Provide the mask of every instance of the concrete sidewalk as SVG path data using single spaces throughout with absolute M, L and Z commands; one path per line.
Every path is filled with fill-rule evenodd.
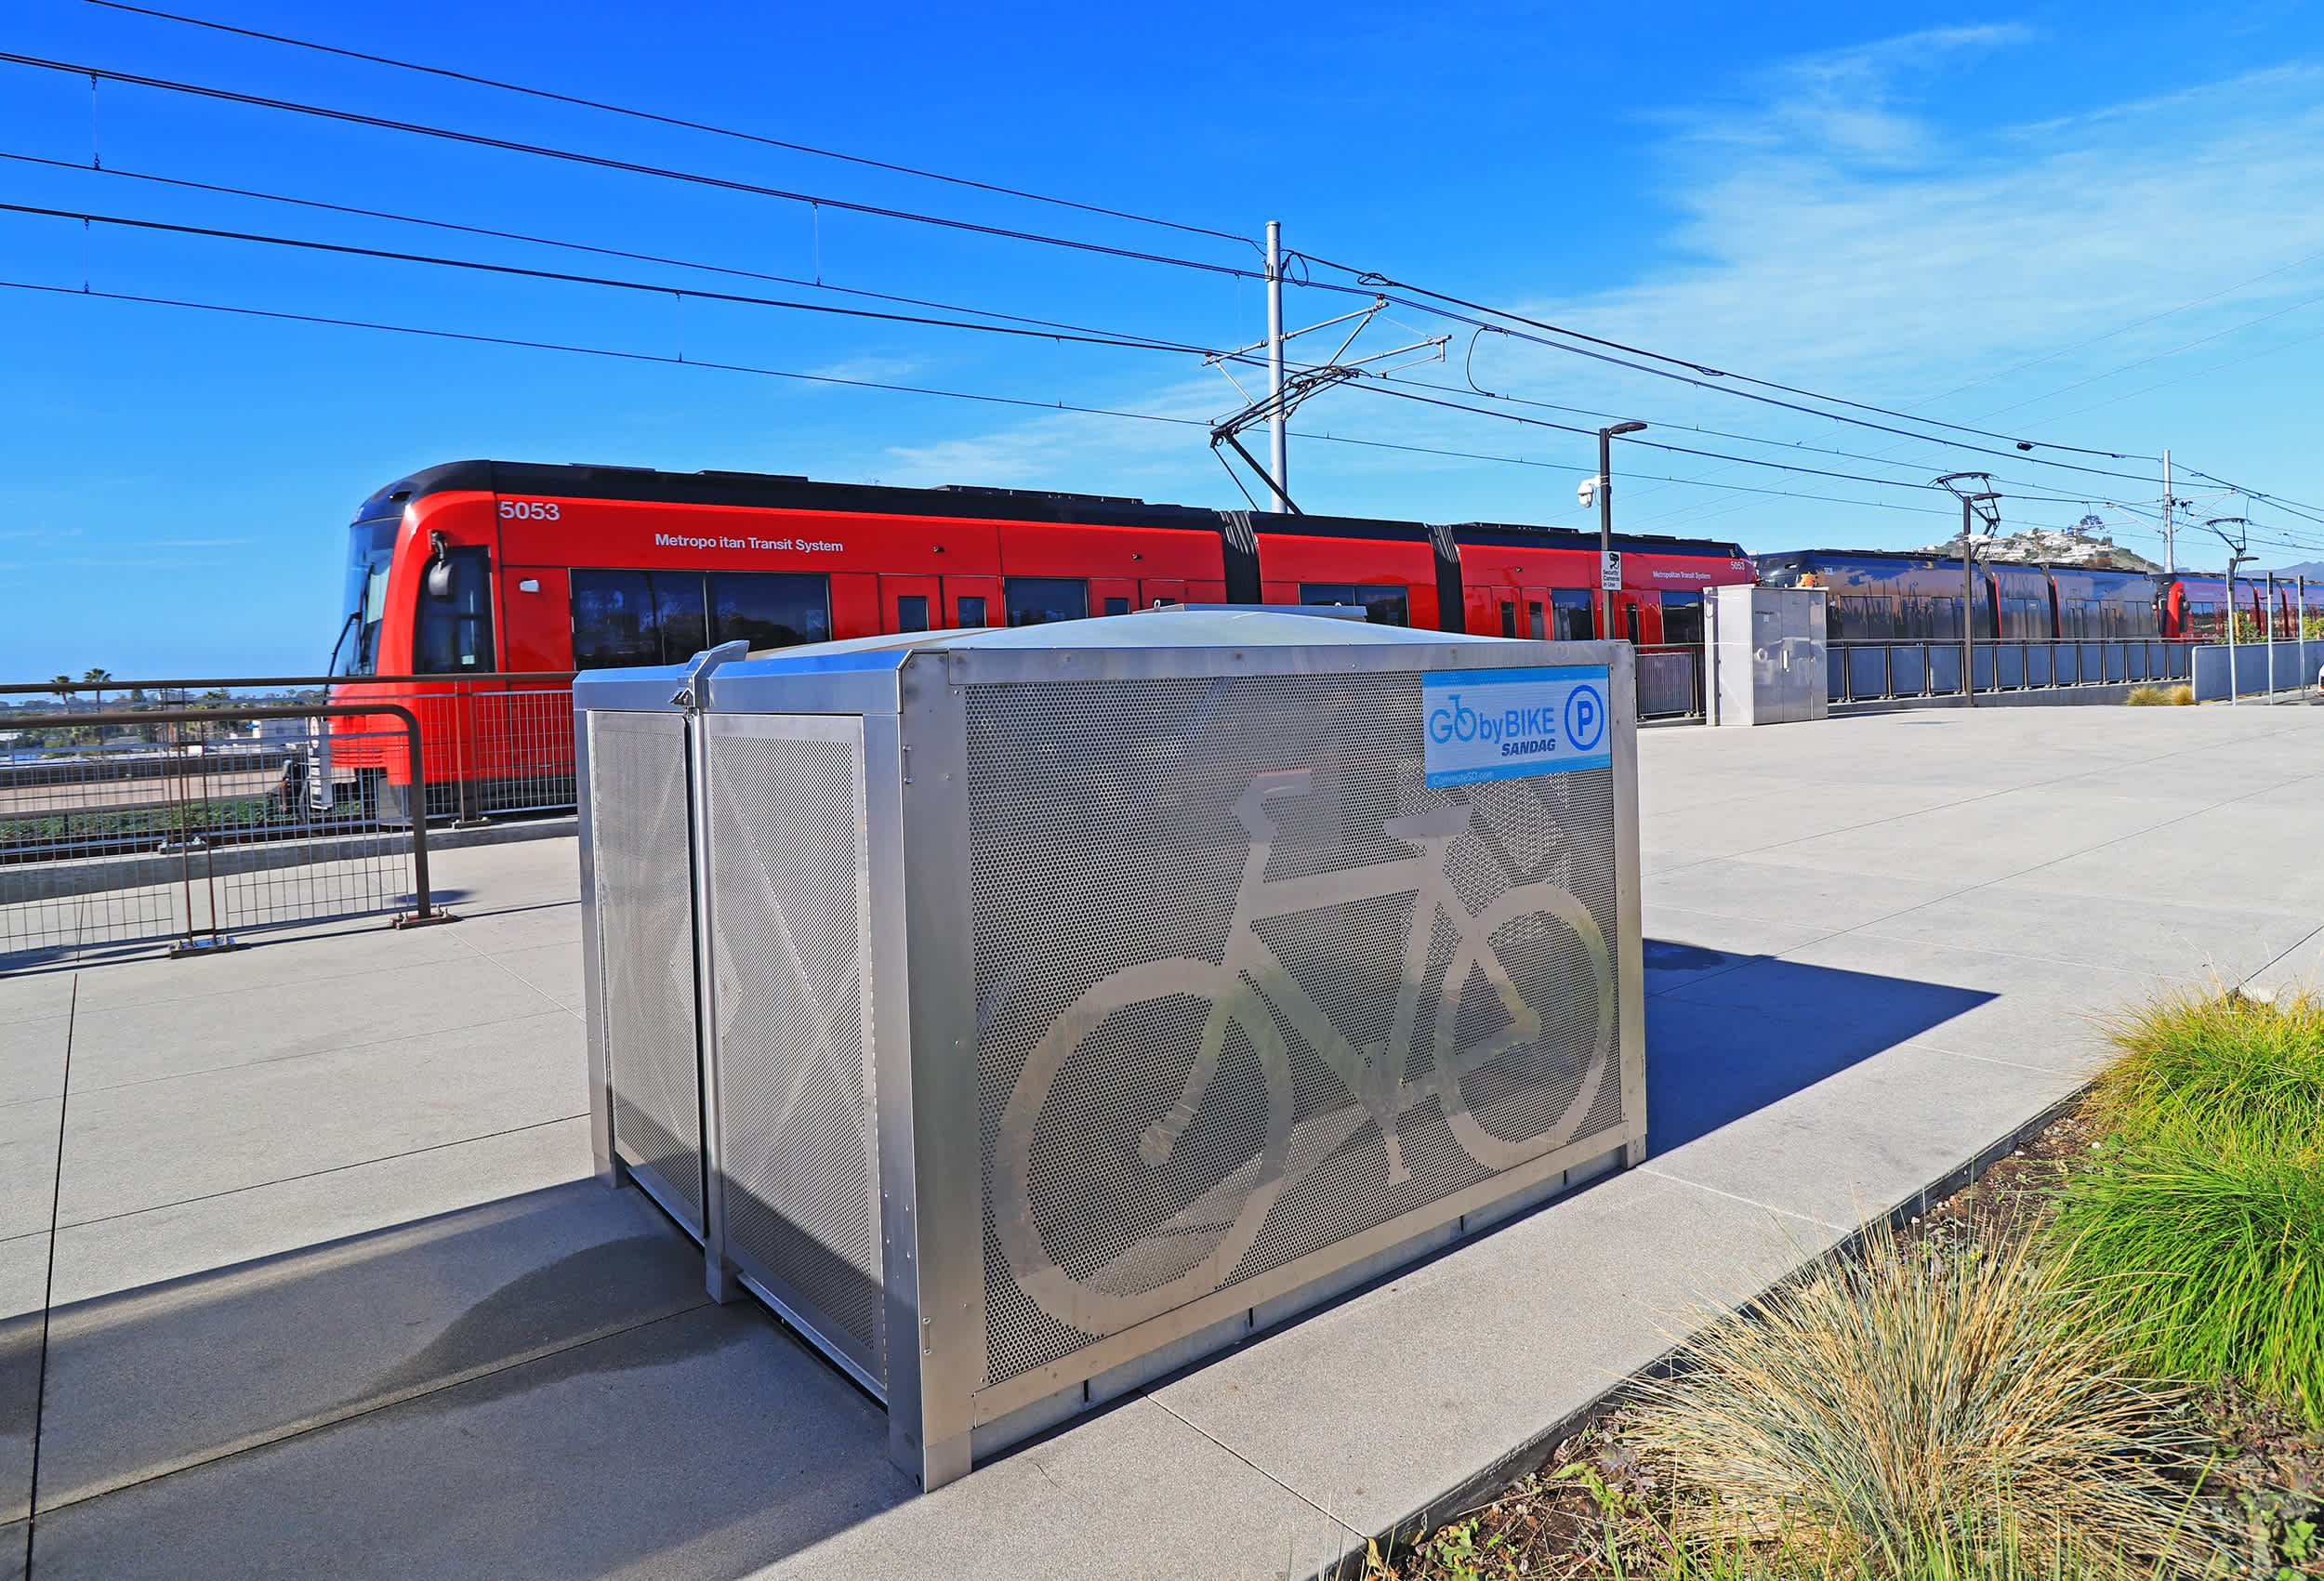
M 569 840 L 446 851 L 440 871 L 463 922 L 439 930 L 317 929 L 210 961 L 141 960 L 0 979 L 0 1495 L 20 1544 L 63 1062 L 72 1061 L 39 1488 L 40 1576 L 1274 1575 L 1304 1573 L 1474 1486 L 1658 1353 L 1700 1301 L 1734 1302 L 2010 1135 L 2075 1087 L 2101 1043 L 2088 1013 L 2210 969 L 2277 984 L 2324 949 L 2324 883 L 2305 853 L 2324 795 L 2324 717 L 2309 709 L 2089 709 L 1920 712 L 1757 731 L 1656 731 L 1642 736 L 1652 1158 L 920 1497 L 884 1460 L 884 1422 L 874 1405 L 753 1307 L 707 1307 L 690 1249 L 641 1199 L 588 1183 L 573 855 Z

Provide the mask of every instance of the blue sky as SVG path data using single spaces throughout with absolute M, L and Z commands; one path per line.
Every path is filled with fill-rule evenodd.
M 215 0 L 194 14 L 1251 236 L 1278 217 L 1292 248 L 1731 371 L 2130 461 L 2037 451 L 2117 478 L 1969 453 L 1736 399 L 1392 308 L 1354 354 L 1449 334 L 1448 360 L 1403 371 L 1498 417 L 1433 409 L 1376 388 L 1330 390 L 1299 414 L 1293 441 L 1292 493 L 1311 511 L 1585 524 L 1573 487 L 1594 466 L 1590 440 L 1507 420 L 1601 421 L 1476 393 L 1650 419 L 1649 441 L 1904 481 L 1983 465 L 2000 478 L 2012 525 L 2098 516 L 2151 556 L 2158 455 L 2291 500 L 2324 505 L 2313 394 L 2324 302 L 2324 22 L 2295 6 L 1340 7 L 1329 12 L 1080 7 L 654 8 L 411 3 L 362 13 Z M 1062 488 L 1225 507 L 1242 502 L 1196 428 L 1058 410 L 1059 404 L 1208 422 L 1239 400 L 1195 358 L 892 325 L 0 214 L 0 279 L 67 289 L 0 292 L 0 675 L 291 673 L 318 666 L 335 630 L 342 523 L 363 494 L 406 471 L 461 456 L 800 472 L 825 479 Z M 1006 240 L 529 157 L 0 63 L 0 153 L 1 202 L 845 304 L 844 286 L 1216 347 L 1258 337 L 1260 289 L 1231 276 Z M 64 0 L 19 0 L 6 49 L 1208 263 L 1249 265 L 1249 246 L 639 122 Z M 1927 494 L 1626 445 L 1623 525 L 1739 539 L 1750 549 L 1931 543 L 1954 519 Z M 1024 407 L 81 296 L 101 291 L 1001 396 Z M 135 178 L 161 175 L 795 278 L 786 285 L 176 188 Z M 2324 525 L 2185 478 L 2198 517 L 2250 514 L 2267 564 L 2318 559 Z M 1289 292 L 1294 325 L 1347 311 L 1347 296 Z

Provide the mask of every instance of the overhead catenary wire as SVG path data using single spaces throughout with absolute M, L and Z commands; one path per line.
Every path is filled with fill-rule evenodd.
M 474 142 L 515 152 L 546 155 L 549 157 L 569 158 L 607 168 L 636 171 L 642 174 L 667 176 L 682 180 L 693 180 L 710 185 L 820 205 L 826 203 L 838 208 L 952 227 L 978 233 L 1048 244 L 1113 257 L 1137 259 L 1224 274 L 1239 279 L 1247 275 L 1254 279 L 1260 278 L 1258 271 L 1194 259 L 1186 259 L 1089 243 L 1071 238 L 1048 236 L 1038 233 L 983 225 L 976 222 L 852 203 L 839 199 L 759 187 L 747 183 L 731 182 L 720 178 L 699 176 L 691 172 L 669 171 L 585 154 L 574 154 L 567 151 L 556 150 L 440 128 L 429 127 L 319 106 L 308 106 L 221 89 L 206 88 L 192 85 L 172 83 L 165 80 L 46 60 L 20 55 L 0 54 L 0 60 L 89 75 L 92 83 L 102 80 L 173 89 L 268 108 L 318 114 L 328 118 L 422 134 L 449 137 L 456 140 Z M 2062 468 L 2096 476 L 2106 476 L 2131 481 L 2146 481 L 2132 474 L 2114 472 L 2105 468 L 2080 467 L 2038 455 L 2023 453 L 2012 455 L 2005 452 L 1990 451 L 1934 433 L 1911 431 L 1849 416 L 1845 413 L 1827 411 L 1781 401 L 1774 401 L 1751 391 L 1737 390 L 1730 386 L 1711 384 L 1708 380 L 1737 380 L 1796 394 L 1808 401 L 1826 402 L 1855 410 L 1895 416 L 1900 421 L 1922 423 L 1931 428 L 1947 429 L 1954 433 L 1973 433 L 1998 440 L 2008 441 L 2014 444 L 2027 442 L 2011 440 L 2011 436 L 1992 430 L 1975 429 L 1967 426 L 1918 417 L 1868 403 L 1856 402 L 1750 375 L 1731 374 L 1688 359 L 1679 358 L 1572 330 L 1471 302 L 1464 298 L 1398 282 L 1388 282 L 1397 289 L 1414 291 L 1435 301 L 1417 301 L 1400 297 L 1390 298 L 1402 306 L 1438 317 L 1469 323 L 1479 329 L 1486 329 L 1553 349 L 1587 355 L 1592 354 L 1577 347 L 1514 331 L 1503 324 L 1488 323 L 1446 311 L 1434 302 L 1447 303 L 1512 318 L 1514 322 L 1532 324 L 1551 333 L 1653 359 L 1668 364 L 1672 368 L 1686 369 L 1704 375 L 1701 379 L 1680 375 L 1683 382 L 1729 394 L 1736 394 L 1825 419 L 1853 424 L 1894 434 L 1902 439 L 1943 446 L 1948 449 L 1965 449 L 1975 453 L 2004 455 L 2014 461 L 2027 462 L 2047 467 Z M 1063 336 L 1098 344 L 1178 352 L 1196 352 L 1204 349 L 1154 337 L 1113 335 L 1103 332 L 1088 332 L 1084 326 L 1050 327 L 1054 321 L 1029 319 L 1020 315 L 1003 314 L 987 310 L 943 305 L 943 310 L 972 313 L 985 317 L 1001 319 L 1023 324 L 1045 326 L 1023 332 L 1033 337 L 1046 336 L 1055 340 Z M 543 278 L 565 278 L 590 283 L 635 289 L 645 289 L 676 296 L 695 295 L 706 297 L 752 302 L 760 305 L 790 308 L 811 311 L 849 311 L 834 309 L 826 304 L 784 302 L 767 298 L 749 298 L 720 293 L 693 291 L 689 288 L 604 279 L 601 277 L 561 275 L 557 271 L 515 270 L 508 266 L 483 266 L 513 272 L 529 272 Z M 1892 487 L 1915 485 L 1902 484 L 1895 480 L 1871 479 L 1818 468 L 1799 468 L 1750 456 L 1723 456 L 1717 453 L 1692 450 L 1686 447 L 1665 447 L 1680 454 L 1695 455 L 1725 461 L 1733 465 L 1761 467 Z M 916 315 L 870 313 L 858 310 L 852 316 L 890 319 L 895 322 L 929 324 L 932 326 L 995 331 L 1000 326 L 921 319 Z M 2041 448 L 2113 458 L 2134 459 L 2124 453 L 2058 444 L 2041 441 Z M 513 232 L 493 232 L 480 227 L 450 227 L 469 230 L 478 233 L 502 236 L 508 239 L 533 241 L 543 244 L 586 248 L 588 244 L 561 243 L 547 238 L 528 238 Z M 697 268 L 746 276 L 779 279 L 790 283 L 789 277 L 756 276 L 756 271 L 728 270 L 723 266 L 690 263 L 682 260 L 667 260 L 670 267 Z M 1314 288 L 1352 295 L 1365 294 L 1357 287 L 1338 285 L 1327 282 L 1314 281 L 1312 277 L 1297 282 Z M 852 291 L 848 294 L 923 306 L 925 299 L 891 296 L 878 293 Z M 1878 465 L 1905 466 L 1909 463 L 1893 462 L 1884 457 L 1861 456 L 1850 452 L 1832 451 L 1828 453 L 1863 460 Z M 2317 516 L 2291 502 L 2279 502 L 2282 509 L 2324 525 L 2324 517 Z M 412 258 L 416 261 L 436 262 L 460 267 L 473 267 L 470 260 L 428 258 L 421 255 L 392 255 Z M 346 208 L 346 212 L 361 214 L 369 213 L 390 218 L 407 218 L 422 224 L 444 224 L 409 217 L 389 215 L 383 211 L 366 211 L 348 208 L 344 205 L 317 205 Z M 1742 442 L 1781 446 L 1785 441 L 1745 435 L 1730 436 Z M 1195 232 L 1243 241 L 1248 240 L 1222 231 L 1210 231 L 1199 227 L 1178 227 Z M 1495 401 L 1521 402 L 1522 398 L 1509 397 L 1494 392 L 1479 390 L 1475 393 Z M 618 256 L 633 257 L 640 261 L 655 261 L 651 255 L 624 255 L 613 249 L 586 249 Z M 1314 262 L 1353 273 L 1352 266 L 1336 264 L 1325 259 L 1314 258 Z M 249 193 L 243 190 L 220 188 L 216 190 L 260 197 L 275 197 L 275 194 Z M 1639 370 L 1662 376 L 1672 376 L 1667 370 L 1648 367 Z M 2049 486 L 2021 482 L 2014 485 L 2020 491 Z M 1624 366 L 1637 366 L 1613 357 L 1599 358 Z M 252 240 L 275 240 L 239 233 L 223 233 Z M 81 216 L 85 227 L 99 217 Z M 205 25 L 197 19 L 172 19 L 191 20 L 196 25 Z M 1479 410 L 1454 403 L 1459 409 L 1473 412 Z M 63 215 L 74 212 L 57 210 L 48 212 Z M 2276 498 L 2253 493 L 2251 497 Z M 1700 484 L 1700 480 L 1685 480 L 1688 483 Z M 2062 501 L 2074 496 L 2061 494 L 2057 497 Z M 207 185 L 201 183 L 184 183 L 194 186 Z M 289 202 L 300 202 L 304 200 L 284 199 Z M 1717 434 L 1721 430 L 1702 430 Z M 363 249 L 346 249 L 350 251 L 367 251 Z M 1368 277 L 1387 280 L 1385 276 Z M 556 97 L 542 90 L 547 97 Z M 167 16 L 167 12 L 152 14 Z M 167 178 L 156 178 L 163 180 L 172 179 Z
M 0 288 L 50 296 L 175 309 L 279 322 L 384 333 L 494 347 L 545 351 L 701 371 L 732 373 L 810 384 L 946 399 L 1045 414 L 1117 418 L 1208 431 L 1212 425 L 1205 419 L 1037 399 L 820 374 L 644 352 L 131 293 L 90 290 L 28 281 L 0 280 Z M 1575 475 L 1581 469 L 1566 464 L 1368 439 L 1317 431 L 1293 430 L 1303 441 L 1539 468 Z M 1948 516 L 1948 509 L 1888 501 L 1855 499 L 1672 477 L 1651 481 L 1855 507 Z
M 86 0 L 102 7 L 379 65 L 667 125 L 1101 216 L 1256 246 L 1258 243 L 1245 235 L 914 166 L 505 80 L 130 4 L 123 0 Z
M 93 172 L 70 162 L 0 151 L 0 159 L 279 204 L 678 268 L 836 291 L 862 297 L 983 316 L 1109 340 L 1132 341 L 1141 337 L 1072 323 L 1038 319 L 932 299 L 828 285 L 800 278 L 440 219 L 392 210 L 374 209 L 117 167 Z M 1921 463 L 1659 419 L 1657 428 L 1681 428 L 1711 437 L 1796 451 L 1801 450 L 1906 469 L 1925 468 Z M 1614 415 L 1525 398 L 1476 386 L 1472 376 L 1470 393 L 1496 402 L 1606 419 Z M 1389 383 L 1436 391 L 1447 388 L 1389 375 L 1374 375 Z M 1762 465 L 1756 458 L 1736 458 L 1741 465 Z M 1950 442 L 1932 437 L 1926 442 L 1944 446 Z
M 0 63 L 11 64 L 302 115 L 575 164 L 582 165 L 987 236 L 1212 273 L 1260 278 L 1259 270 L 890 206 L 858 203 L 834 197 L 460 130 L 346 110 L 10 52 L 0 52 Z
M 330 107 L 2 51 L 0 61 L 252 106 L 745 193 L 1130 260 L 1256 280 L 1264 278 L 1260 270 L 810 193 Z M 1961 443 L 1737 388 L 1734 380 L 1782 390 L 1812 400 L 1958 431 L 1986 433 L 1754 377 L 1725 373 L 1699 362 L 1594 336 L 1420 287 L 1393 283 L 1393 287 L 1434 298 L 1433 302 L 1390 296 L 1396 305 L 1557 349 L 1829 420 L 1849 423 L 1908 438 Z M 1450 310 L 1438 302 L 1466 307 L 1569 337 L 1555 341 Z M 1302 278 L 1293 283 L 1340 295 L 1373 296 L 1372 288 Z M 2119 453 L 2041 441 L 2042 448 L 2125 459 L 2146 459 Z M 2111 474 L 2043 456 L 1984 451 L 2053 467 Z M 1311 255 L 1300 257 L 1367 279 L 1388 279 Z M 1645 364 L 1569 343 L 1576 339 L 1651 360 Z M 2021 442 L 2005 434 L 1985 434 L 2014 444 Z
M 1736 380 L 1802 397 L 2009 443 L 2037 442 L 2040 447 L 2115 459 L 2159 460 L 2151 456 L 2045 441 L 2025 441 L 2022 436 L 1952 423 L 1710 366 L 1706 363 L 1595 336 L 1401 281 L 1382 274 L 1303 253 L 1302 257 L 1355 277 L 1358 287 L 1406 291 L 1593 345 L 1668 363 L 1709 378 Z M 1425 309 L 1425 304 L 1412 303 L 1415 308 Z
M 709 290 L 689 285 L 637 281 L 253 232 L 0 202 L 0 212 L 73 219 L 91 224 L 243 242 L 311 251 L 645 293 L 664 296 L 677 295 L 705 300 L 1006 336 L 1208 357 L 1233 355 L 1195 345 L 1155 338 L 1075 332 L 955 320 Z
M 799 277 L 615 248 L 528 233 L 466 224 L 390 210 L 373 209 L 262 191 L 198 181 L 115 166 L 97 170 L 70 162 L 0 150 L 0 159 L 46 166 L 79 174 L 93 174 L 450 231 L 772 283 L 801 286 L 869 299 L 971 314 L 1049 329 L 1103 336 L 1115 333 L 1080 324 L 849 286 Z
M 1012 336 L 1207 357 L 1224 355 L 1208 348 L 1154 338 L 1074 333 L 931 317 L 709 290 L 320 241 L 1 202 L 0 212 L 79 220 L 88 223 L 240 242 L 666 296 L 680 295 L 705 300 Z M 1632 440 L 1634 445 L 1657 451 L 1871 486 L 1928 491 L 1934 484 L 1849 473 L 1651 441 Z M 1356 380 L 1354 386 L 1441 408 L 1578 435 L 1592 435 L 1596 430 L 1423 395 L 1414 389 Z

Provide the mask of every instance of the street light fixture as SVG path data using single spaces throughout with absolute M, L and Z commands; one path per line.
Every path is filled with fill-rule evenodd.
M 2205 527 L 2220 538 L 2229 554 L 2226 574 L 2227 609 L 2225 614 L 2229 672 L 2227 681 L 2228 702 L 2231 706 L 2238 704 L 2239 690 L 2236 653 L 2236 628 L 2237 600 L 2235 585 L 2237 567 L 2258 557 L 2247 553 L 2249 520 L 2243 518 L 2220 518 L 2208 520 Z M 2229 525 L 2238 526 L 2246 530 L 2232 539 L 2220 529 Z M 2272 688 L 2272 672 L 2268 679 Z
M 1600 584 L 1600 629 L 1602 637 L 1611 640 L 1613 634 L 1614 590 L 1608 570 L 1612 563 L 1611 536 L 1611 489 L 1610 471 L 1611 438 L 1645 430 L 1648 426 L 1644 421 L 1628 420 L 1598 429 L 1599 471 L 1592 489 L 1585 488 L 1584 503 L 1588 504 L 1590 493 L 1594 492 L 1600 514 L 1601 538 Z
M 1934 481 L 1960 497 L 1962 507 L 1961 548 L 1963 592 L 1961 650 L 1963 705 L 1974 707 L 1974 577 L 1975 522 L 1981 518 L 1990 535 L 1999 524 L 1998 501 L 2004 496 L 1984 486 L 1990 483 L 1990 475 L 1981 472 L 1959 472 L 1941 476 Z M 1974 482 L 1977 487 L 1963 487 Z

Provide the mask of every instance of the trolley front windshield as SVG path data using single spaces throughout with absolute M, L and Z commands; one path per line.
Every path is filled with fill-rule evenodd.
M 385 606 L 390 565 L 402 517 L 400 508 L 394 516 L 355 521 L 350 530 L 350 549 L 339 628 L 328 674 L 356 676 L 375 674 L 380 625 Z

